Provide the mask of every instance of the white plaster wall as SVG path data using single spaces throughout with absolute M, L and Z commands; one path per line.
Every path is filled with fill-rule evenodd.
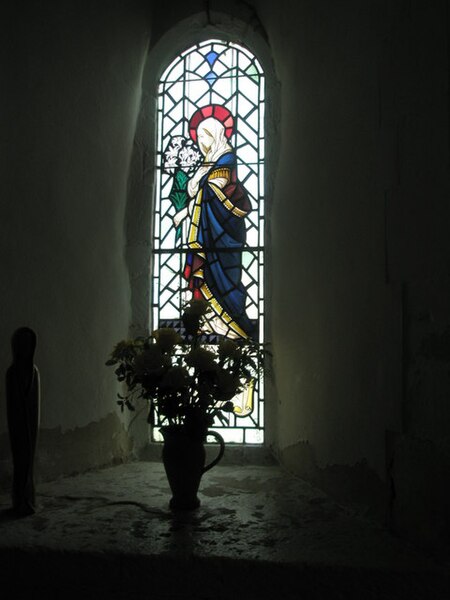
M 382 96 L 383 118 L 397 128 L 397 178 L 389 198 L 389 267 L 393 278 L 402 282 L 404 289 L 404 355 L 403 430 L 392 440 L 391 457 L 391 477 L 395 486 L 395 498 L 392 508 L 391 523 L 396 532 L 430 548 L 448 548 L 450 524 L 450 510 L 448 499 L 450 492 L 450 318 L 450 238 L 449 234 L 450 210 L 450 128 L 449 79 L 450 15 L 448 2 L 441 0 L 431 3 L 416 0 L 408 4 L 390 6 L 390 26 L 384 43 L 383 80 L 385 84 Z
M 4 172 L 0 210 L 0 252 L 2 268 L 0 302 L 0 372 L 4 372 L 10 360 L 9 339 L 14 328 L 25 324 L 34 328 L 39 335 L 36 361 L 42 373 L 42 427 L 68 429 L 86 425 L 116 411 L 115 400 L 116 388 L 113 373 L 103 365 L 114 343 L 127 336 L 129 321 L 129 280 L 124 258 L 124 219 L 128 172 L 136 119 L 139 107 L 142 70 L 149 39 L 149 19 L 139 2 L 80 3 L 65 0 L 58 2 L 30 3 L 9 12 L 3 22 L 8 60 L 4 62 L 8 78 L 2 87 L 8 94 L 2 116 L 8 125 L 8 135 L 2 158 Z M 5 431 L 4 391 L 0 391 L 0 433 Z
M 448 2 L 438 1 L 430 5 L 415 1 L 408 11 L 395 11 L 387 41 L 392 59 L 383 63 L 385 80 L 388 85 L 382 97 L 385 120 L 398 126 L 398 173 L 395 186 L 390 193 L 389 232 L 389 254 L 392 277 L 405 284 L 405 314 L 407 330 L 407 388 L 405 392 L 405 432 L 425 439 L 443 442 L 450 448 L 450 404 L 448 400 L 450 392 L 449 364 L 450 356 L 450 238 L 449 234 L 450 204 L 449 51 L 450 14 Z
M 365 462 L 383 479 L 385 474 L 385 432 L 400 427 L 401 319 L 398 289 L 390 285 L 385 266 L 385 190 L 391 185 L 393 148 L 391 135 L 380 126 L 379 89 L 379 60 L 385 15 L 379 2 L 304 2 L 261 3 L 261 17 L 267 29 L 281 86 L 281 146 L 272 215 L 273 254 L 273 333 L 276 381 L 278 392 L 278 444 L 282 456 L 285 449 L 308 444 L 319 467 Z

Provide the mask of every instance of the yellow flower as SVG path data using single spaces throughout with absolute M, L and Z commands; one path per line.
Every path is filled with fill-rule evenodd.
M 217 369 L 218 365 L 215 361 L 215 354 L 206 349 L 201 347 L 198 347 L 190 352 L 186 357 L 186 363 L 190 366 L 200 371 L 213 371 Z
M 192 299 L 189 303 L 185 309 L 184 312 L 189 315 L 196 316 L 202 316 L 206 314 L 210 310 L 210 306 L 208 300 L 198 299 Z
M 176 330 L 168 327 L 163 327 L 165 328 L 160 328 L 152 332 L 152 337 L 155 338 L 158 344 L 163 352 L 171 352 L 174 346 L 183 343 L 183 340 Z
M 118 342 L 114 348 L 113 352 L 115 353 L 119 353 L 122 351 L 127 349 L 131 346 L 133 346 L 133 341 L 131 340 L 123 340 L 119 342 Z
M 168 389 L 176 391 L 185 388 L 189 383 L 190 378 L 187 369 L 181 366 L 175 365 L 168 370 L 165 374 L 160 384 L 162 388 Z
M 113 357 L 117 358 L 121 358 L 125 356 L 130 351 L 135 347 L 136 343 L 134 340 L 123 340 L 118 342 L 114 348 L 112 354 Z
M 137 356 L 134 362 L 135 375 L 139 378 L 141 378 L 147 375 L 153 376 L 162 374 L 165 364 L 160 348 L 155 344 L 150 346 Z
M 217 374 L 217 387 L 215 392 L 215 396 L 217 400 L 222 401 L 228 401 L 232 399 L 236 394 L 239 388 L 240 382 L 238 377 L 233 375 L 228 371 L 221 369 Z
M 222 359 L 230 358 L 237 359 L 241 354 L 241 350 L 239 346 L 233 341 L 228 339 L 224 339 L 219 342 L 219 357 Z

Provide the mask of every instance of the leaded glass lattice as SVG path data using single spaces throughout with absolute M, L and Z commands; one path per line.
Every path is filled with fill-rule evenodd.
M 156 162 L 157 175 L 154 216 L 152 282 L 152 327 L 174 327 L 182 331 L 181 315 L 183 306 L 193 297 L 208 299 L 214 309 L 214 317 L 204 335 L 211 344 L 216 343 L 220 335 L 232 338 L 250 337 L 261 344 L 264 340 L 264 73 L 256 57 L 241 45 L 217 40 L 208 40 L 186 50 L 169 65 L 159 83 L 157 116 L 158 136 Z M 257 380 L 245 393 L 234 399 L 235 411 L 214 424 L 227 442 L 256 444 L 264 441 L 263 384 Z M 161 439 L 157 429 L 153 433 L 155 440 Z

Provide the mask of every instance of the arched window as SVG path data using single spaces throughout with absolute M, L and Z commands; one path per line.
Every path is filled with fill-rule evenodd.
M 159 81 L 158 97 L 156 187 L 153 224 L 152 293 L 152 326 L 182 328 L 181 319 L 182 308 L 191 297 L 206 298 L 215 312 L 206 334 L 212 344 L 220 335 L 234 339 L 250 337 L 261 344 L 264 340 L 264 73 L 256 57 L 242 45 L 210 38 L 184 51 L 167 68 Z M 264 439 L 263 383 L 259 381 L 234 400 L 235 408 L 226 422 L 218 421 L 215 426 L 229 443 L 262 443 Z

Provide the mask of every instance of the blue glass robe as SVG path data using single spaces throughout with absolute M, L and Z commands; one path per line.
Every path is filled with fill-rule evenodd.
M 232 151 L 221 156 L 199 182 L 199 188 L 194 204 L 188 236 L 188 247 L 193 251 L 187 253 L 184 275 L 195 298 L 204 298 L 209 301 L 217 316 L 236 334 L 242 338 L 255 337 L 254 325 L 247 316 L 245 308 L 247 293 L 241 281 L 242 261 L 242 252 L 246 239 L 246 231 L 245 218 L 251 210 L 249 198 L 244 188 L 237 179 L 236 170 L 236 156 Z M 221 177 L 228 180 L 222 190 L 210 180 Z

